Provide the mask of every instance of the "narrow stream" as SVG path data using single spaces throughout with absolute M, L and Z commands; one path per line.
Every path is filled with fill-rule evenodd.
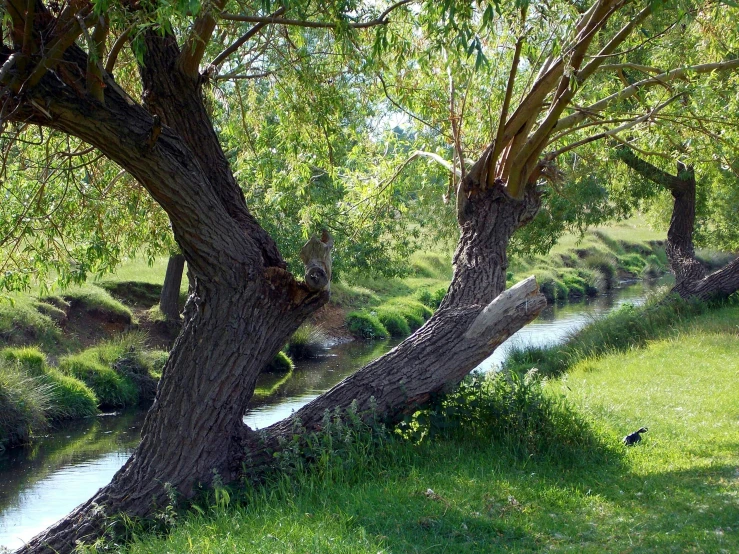
M 6 548 L 15 549 L 82 503 L 108 482 L 129 456 L 137 444 L 145 413 L 136 412 L 110 417 L 89 418 L 50 432 L 27 449 L 13 449 L 0 455 L 0 554 Z M 367 363 L 383 354 L 397 343 L 389 341 L 368 343 L 355 342 L 333 347 L 322 359 L 301 362 L 288 379 L 270 375 L 260 376 L 257 387 L 261 394 L 253 399 L 244 421 L 253 428 L 263 428 L 286 417 Z M 655 284 L 641 282 L 622 287 L 602 296 L 577 303 L 549 306 L 542 312 L 537 320 L 520 331 L 500 347 L 478 368 L 484 371 L 494 370 L 504 359 L 511 347 L 517 344 L 549 344 L 558 342 L 593 319 L 625 303 L 641 304 Z

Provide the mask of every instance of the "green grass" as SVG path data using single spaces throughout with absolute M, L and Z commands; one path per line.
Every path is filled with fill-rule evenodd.
M 14 366 L 19 373 L 30 376 L 40 386 L 48 389 L 49 397 L 48 405 L 43 416 L 52 421 L 89 417 L 97 413 L 98 400 L 93 391 L 80 380 L 71 376 L 65 375 L 55 368 L 48 365 L 46 355 L 36 348 L 22 347 L 24 348 L 6 348 L 0 351 L 0 360 L 10 366 Z
M 33 434 L 38 432 L 47 426 L 47 420 L 46 416 L 51 404 L 51 386 L 42 382 L 42 380 L 19 370 L 15 365 L 4 360 L 0 360 L 0 453 L 7 447 L 29 442 Z
M 162 357 L 145 356 L 142 349 L 143 337 L 136 333 L 130 333 L 115 340 L 107 341 L 77 354 L 65 356 L 60 360 L 59 370 L 82 381 L 94 391 L 98 399 L 100 409 L 112 409 L 137 405 L 138 403 L 152 400 L 156 391 L 156 376 L 151 374 L 159 369 L 154 362 Z
M 122 303 L 115 299 L 105 290 L 99 287 L 92 285 L 87 285 L 64 291 L 64 298 L 73 304 L 80 306 L 89 313 L 101 316 L 109 319 L 113 321 L 129 324 L 133 322 L 133 315 L 130 309 Z
M 433 441 L 428 436 L 432 418 L 414 423 L 427 431 L 425 441 L 393 439 L 384 446 L 368 445 L 361 437 L 340 441 L 323 439 L 321 452 L 334 452 L 333 456 L 320 457 L 312 472 L 299 469 L 270 481 L 267 485 L 213 497 L 182 517 L 169 535 L 159 538 L 140 535 L 127 551 L 135 554 L 251 552 L 257 553 L 496 552 L 739 552 L 739 448 L 739 385 L 739 309 L 735 306 L 702 313 L 680 323 L 678 334 L 624 352 L 582 360 L 561 379 L 534 385 L 501 377 L 490 390 L 472 389 L 454 401 L 444 400 Z M 650 427 L 639 447 L 623 447 L 621 437 L 641 426 Z
M 0 345 L 11 345 L 42 344 L 50 347 L 61 338 L 61 330 L 52 318 L 38 310 L 39 302 L 28 295 L 15 294 L 8 300 L 0 300 Z
M 281 374 L 293 372 L 294 364 L 291 358 L 285 352 L 278 352 L 278 353 L 267 366 L 264 370 L 264 372 Z

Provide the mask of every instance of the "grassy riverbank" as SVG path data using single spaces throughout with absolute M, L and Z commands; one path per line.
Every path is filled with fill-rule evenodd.
M 166 356 L 164 351 L 177 332 L 176 326 L 167 325 L 159 315 L 157 305 L 167 261 L 159 258 L 150 266 L 143 260 L 133 260 L 121 266 L 117 273 L 79 287 L 50 295 L 15 294 L 9 302 L 0 302 L 0 349 L 30 347 L 45 360 L 43 375 L 36 374 L 17 361 L 0 361 L 0 407 L 5 414 L 0 422 L 0 448 L 26 442 L 57 420 L 89 415 L 92 402 L 100 409 L 114 409 L 149 401 L 157 374 Z M 450 253 L 428 252 L 411 256 L 406 277 L 388 278 L 348 275 L 332 284 L 332 300 L 287 345 L 288 354 L 294 357 L 315 355 L 326 341 L 353 338 L 369 339 L 406 336 L 422 325 L 439 305 L 451 278 Z M 550 299 L 577 298 L 607 289 L 621 278 L 636 278 L 664 271 L 664 248 L 653 238 L 658 235 L 640 228 L 616 226 L 577 237 L 567 237 L 547 256 L 513 259 L 508 272 L 509 284 L 533 273 Z M 289 379 L 292 364 L 281 355 L 270 368 L 277 373 L 275 384 Z M 71 409 L 57 389 L 75 390 L 82 409 Z M 182 283 L 183 297 L 187 285 Z
M 219 493 L 179 520 L 172 533 L 162 538 L 140 536 L 126 552 L 154 554 L 168 552 L 337 552 L 537 552 L 544 549 L 557 552 L 739 552 L 739 460 L 737 423 L 739 400 L 739 309 L 736 305 L 683 318 L 674 325 L 665 324 L 666 337 L 620 353 L 582 360 L 559 379 L 543 383 L 528 379 L 487 381 L 478 386 L 468 385 L 463 394 L 439 407 L 435 439 L 421 441 L 390 439 L 385 445 L 368 447 L 361 436 L 351 436 L 350 446 L 322 442 L 327 455 L 313 471 L 295 470 L 261 488 L 227 494 Z M 639 447 L 626 448 L 619 439 L 642 425 L 650 428 Z M 428 422 L 417 422 L 428 432 Z

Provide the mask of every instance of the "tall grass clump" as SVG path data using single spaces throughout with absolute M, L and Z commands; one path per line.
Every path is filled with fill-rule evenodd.
M 284 352 L 280 351 L 267 365 L 263 371 L 267 373 L 277 373 L 281 374 L 286 373 L 291 373 L 294 368 L 293 360 Z
M 285 350 L 292 360 L 297 360 L 314 358 L 318 357 L 325 351 L 327 342 L 327 336 L 324 330 L 319 326 L 308 323 L 305 323 L 297 329 L 288 342 Z
M 157 380 L 151 373 L 151 360 L 144 356 L 142 351 L 143 337 L 136 333 L 130 333 L 118 339 L 104 342 L 94 347 L 77 354 L 63 357 L 60 361 L 59 368 L 64 373 L 80 379 L 94 391 L 98 398 L 100 407 L 104 409 L 112 409 L 131 406 L 152 400 L 156 392 Z
M 707 308 L 704 303 L 684 301 L 678 298 L 671 298 L 666 301 L 650 302 L 643 306 L 636 307 L 630 304 L 626 304 L 602 318 L 595 320 L 571 336 L 564 344 L 547 347 L 522 347 L 513 349 L 504 365 L 505 369 L 521 373 L 536 367 L 542 375 L 555 376 L 561 374 L 570 366 L 582 359 L 599 356 L 614 351 L 622 351 L 643 345 L 649 340 L 664 336 L 686 319 L 704 312 Z
M 22 348 L 6 348 L 0 351 L 0 360 L 8 365 L 15 366 L 18 372 L 31 376 L 38 385 L 48 387 L 49 401 L 44 416 L 51 420 L 77 419 L 91 416 L 97 413 L 98 399 L 91 389 L 78 379 L 64 374 L 55 368 L 48 366 L 45 354 L 36 348 L 26 347 Z
M 377 318 L 386 329 L 392 337 L 396 337 L 400 338 L 405 337 L 411 334 L 411 330 L 403 314 L 392 308 L 384 307 L 377 310 Z
M 29 297 L 19 295 L 12 298 L 12 301 L 0 300 L 0 345 L 17 345 L 35 343 L 50 346 L 57 343 L 61 337 L 61 331 L 52 317 L 39 311 L 37 302 Z
M 367 312 L 355 311 L 348 314 L 346 319 L 348 329 L 353 336 L 363 339 L 384 339 L 389 337 L 389 333 L 376 316 L 372 313 Z
M 51 399 L 51 386 L 42 382 L 37 378 L 30 376 L 13 365 L 2 359 L 0 363 L 0 452 L 10 446 L 27 443 L 33 434 L 46 427 L 47 423 L 46 414 L 49 410 Z

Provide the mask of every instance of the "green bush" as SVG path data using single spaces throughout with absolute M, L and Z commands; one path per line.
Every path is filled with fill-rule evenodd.
M 531 371 L 526 376 L 500 373 L 472 374 L 451 392 L 435 399 L 430 405 L 406 420 L 400 427 L 400 432 L 412 439 L 419 440 L 450 439 L 464 441 L 480 441 L 497 443 L 521 458 L 547 458 L 560 464 L 568 465 L 576 462 L 584 449 L 593 449 L 597 444 L 597 439 L 584 418 L 562 398 L 546 394 L 536 371 Z
M 403 315 L 396 310 L 389 308 L 382 308 L 377 310 L 377 318 L 389 333 L 392 337 L 405 337 L 410 335 L 411 331 L 409 326 Z
M 46 416 L 51 402 L 51 386 L 40 382 L 39 378 L 29 376 L 24 372 L 19 370 L 17 365 L 1 361 L 0 366 L 0 452 L 7 447 L 28 442 L 33 434 L 45 428 L 47 424 Z
M 370 313 L 354 311 L 347 315 L 347 326 L 351 334 L 358 338 L 367 339 L 383 339 L 389 337 L 389 333 L 376 316 Z
M 294 363 L 286 353 L 280 351 L 265 368 L 263 372 L 270 373 L 290 373 L 294 368 Z

